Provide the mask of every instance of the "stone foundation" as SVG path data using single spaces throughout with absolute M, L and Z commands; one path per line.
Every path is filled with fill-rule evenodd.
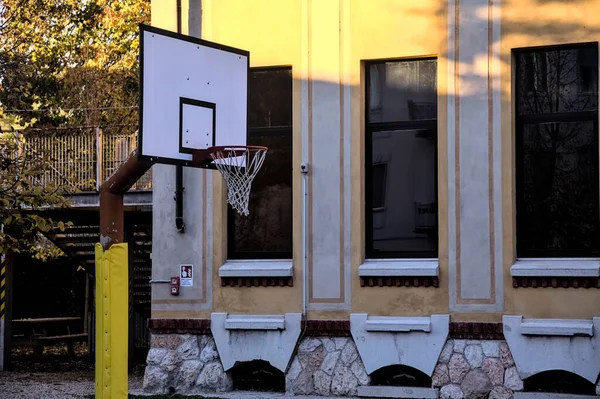
M 448 339 L 443 349 L 432 376 L 432 386 L 440 391 L 439 398 L 468 399 L 486 398 L 493 399 L 511 399 L 514 393 L 523 390 L 523 382 L 520 378 L 511 353 L 505 341 L 495 340 L 474 340 Z M 192 394 L 206 392 L 224 392 L 233 390 L 233 384 L 229 373 L 224 371 L 212 335 L 174 334 L 153 334 L 151 338 L 151 348 L 148 355 L 143 389 L 148 393 L 161 394 L 172 392 L 183 394 Z M 351 337 L 305 337 L 299 345 L 286 374 L 286 393 L 298 395 L 347 396 L 357 395 L 357 387 L 370 385 L 370 379 Z
M 355 343 L 351 338 L 341 337 L 330 338 L 326 337 L 318 338 L 309 337 L 302 341 L 286 375 L 286 391 L 291 394 L 299 395 L 346 396 L 355 396 L 358 385 L 369 385 L 370 379 L 358 354 Z
M 159 394 L 174 392 L 179 393 L 214 392 L 224 392 L 232 390 L 233 386 L 230 375 L 224 372 L 213 338 L 207 335 L 152 334 L 151 345 L 147 358 L 147 364 L 144 379 L 144 391 Z
M 440 397 L 456 399 L 469 398 L 484 398 L 495 399 L 509 399 L 513 397 L 513 391 L 523 391 L 523 382 L 519 377 L 515 364 L 506 342 L 502 341 L 474 340 L 454 340 L 450 339 L 446 343 L 437 364 L 432 377 L 432 385 L 440 390 Z

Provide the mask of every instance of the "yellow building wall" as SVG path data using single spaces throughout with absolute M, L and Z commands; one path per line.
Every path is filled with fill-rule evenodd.
M 204 1 L 203 3 L 203 38 L 228 45 L 249 50 L 251 66 L 291 65 L 294 79 L 293 91 L 294 129 L 294 167 L 301 163 L 301 126 L 299 116 L 302 102 L 300 86 L 302 77 L 302 12 L 310 13 L 309 30 L 316 33 L 324 25 L 338 23 L 326 16 L 339 12 L 341 29 L 351 29 L 340 36 L 351 41 L 339 46 L 349 48 L 349 57 L 340 66 L 338 54 L 331 54 L 331 59 L 317 58 L 310 72 L 310 80 L 339 84 L 340 70 L 349 72 L 351 86 L 352 156 L 352 231 L 361 233 L 352 235 L 352 312 L 366 312 L 387 315 L 422 315 L 436 313 L 447 313 L 447 284 L 442 283 L 440 288 L 360 288 L 357 268 L 364 260 L 364 155 L 361 150 L 364 139 L 364 88 L 361 84 L 362 61 L 372 59 L 435 56 L 445 51 L 445 11 L 436 0 L 421 1 L 416 4 L 384 0 L 322 1 L 308 1 L 303 5 L 310 10 L 302 9 L 302 2 L 293 0 L 273 1 Z M 294 269 L 295 283 L 293 288 L 246 288 L 219 287 L 218 268 L 225 260 L 226 242 L 224 233 L 215 248 L 214 281 L 214 310 L 244 313 L 279 313 L 299 311 L 301 304 L 301 213 L 302 187 L 299 173 L 294 173 Z M 440 89 L 439 112 L 439 165 L 443 165 L 445 158 L 444 126 L 445 122 L 445 91 Z M 347 318 L 349 311 L 310 311 L 309 318 Z M 439 172 L 440 214 L 444 214 L 445 171 L 441 167 Z M 226 209 L 217 200 L 214 226 L 225 226 Z M 327 42 L 316 39 L 310 49 L 312 54 L 328 54 Z M 438 66 L 438 85 L 443 88 L 446 80 L 444 60 L 440 58 Z M 445 221 L 440 219 L 440 254 L 444 254 L 444 231 Z M 215 179 L 215 193 L 223 195 L 221 179 Z M 443 256 L 439 261 L 442 277 L 448 272 Z M 349 13 L 344 11 L 343 7 L 349 7 Z M 308 108 L 313 107 L 308 98 Z
M 512 49 L 525 47 L 596 42 L 600 41 L 600 21 L 597 17 L 600 12 L 600 1 L 596 0 L 542 2 L 534 0 L 521 0 L 517 2 L 503 2 L 501 13 L 502 40 L 501 45 L 502 122 L 503 183 L 503 209 L 506 216 L 503 227 L 504 231 L 505 314 L 520 314 L 527 317 L 580 318 L 590 318 L 600 313 L 600 289 L 553 288 L 513 288 L 510 273 L 510 268 L 516 259 L 515 179 L 514 162 L 514 76 L 511 72 L 513 64 Z
M 332 53 L 331 66 L 326 59 L 319 59 L 317 67 L 311 69 L 310 79 L 338 84 L 342 81 L 351 85 L 351 159 L 352 196 L 345 201 L 351 201 L 351 299 L 349 308 L 336 311 L 309 311 L 309 318 L 347 318 L 349 313 L 368 313 L 380 315 L 426 315 L 449 312 L 448 207 L 448 185 L 447 96 L 451 90 L 447 72 L 448 14 L 446 1 L 434 0 L 407 1 L 387 0 L 279 0 L 267 1 L 229 0 L 203 0 L 202 38 L 250 51 L 250 66 L 291 66 L 293 73 L 293 166 L 300 165 L 302 149 L 301 115 L 303 104 L 312 99 L 302 98 L 302 78 L 307 76 L 305 54 L 308 34 L 321 31 L 318 24 L 337 23 L 323 16 L 338 12 L 343 57 Z M 393 59 L 426 56 L 438 56 L 438 191 L 440 288 L 359 287 L 358 268 L 364 260 L 365 237 L 364 180 L 364 60 Z M 499 321 L 502 314 L 521 314 L 527 317 L 588 318 L 598 314 L 600 290 L 592 289 L 513 288 L 510 268 L 515 260 L 515 201 L 512 48 L 531 46 L 600 41 L 600 0 L 541 2 L 537 0 L 522 0 L 518 2 L 502 1 L 502 7 L 489 14 L 501 21 L 500 61 L 502 156 L 502 205 L 504 312 L 454 312 L 452 320 Z M 301 215 L 302 183 L 300 174 L 296 168 L 293 175 L 294 215 L 294 287 L 221 287 L 218 270 L 226 258 L 226 209 L 221 178 L 215 178 L 212 189 L 214 194 L 213 297 L 213 311 L 254 314 L 278 314 L 301 311 L 302 287 L 301 250 L 302 236 Z M 152 24 L 167 29 L 176 30 L 175 1 L 153 0 L 152 5 Z M 210 311 L 193 312 L 155 312 L 152 317 L 210 317 Z M 327 48 L 314 39 L 311 54 L 326 54 Z M 183 0 L 183 20 L 187 22 L 187 1 Z M 462 65 L 464 69 L 477 69 L 477 65 Z M 313 16 L 305 27 L 307 14 Z

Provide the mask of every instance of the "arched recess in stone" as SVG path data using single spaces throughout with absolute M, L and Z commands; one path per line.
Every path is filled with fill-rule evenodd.
M 524 392 L 564 393 L 567 394 L 592 395 L 596 395 L 595 385 L 588 380 L 574 373 L 563 370 L 549 370 L 530 376 L 524 380 Z
M 285 392 L 285 376 L 283 372 L 272 366 L 269 362 L 261 360 L 254 360 L 252 361 L 238 362 L 230 369 L 230 373 L 233 383 L 234 390 L 248 391 Z
M 376 370 L 370 375 L 372 386 L 391 386 L 414 387 L 419 387 L 430 388 L 432 385 L 432 380 L 430 376 L 415 368 L 405 365 L 397 364 L 383 367 Z

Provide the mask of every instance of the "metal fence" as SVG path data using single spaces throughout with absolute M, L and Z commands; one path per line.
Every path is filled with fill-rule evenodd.
M 55 183 L 64 187 L 69 191 L 82 192 L 97 191 L 102 183 L 110 177 L 127 158 L 137 146 L 137 132 L 131 133 L 125 133 L 120 130 L 113 131 L 96 128 L 89 129 L 64 131 L 59 134 L 42 132 L 28 132 L 22 136 L 23 144 L 34 150 L 48 154 L 51 160 L 50 169 L 42 178 L 41 184 Z M 148 190 L 152 188 L 151 169 L 135 183 L 131 190 Z

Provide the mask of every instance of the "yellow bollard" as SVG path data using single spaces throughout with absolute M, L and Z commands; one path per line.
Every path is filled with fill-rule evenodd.
M 119 243 L 111 246 L 108 250 L 104 251 L 101 244 L 96 244 L 95 250 L 96 268 L 96 315 L 95 394 L 96 399 L 126 399 L 128 395 L 128 251 L 126 243 Z

